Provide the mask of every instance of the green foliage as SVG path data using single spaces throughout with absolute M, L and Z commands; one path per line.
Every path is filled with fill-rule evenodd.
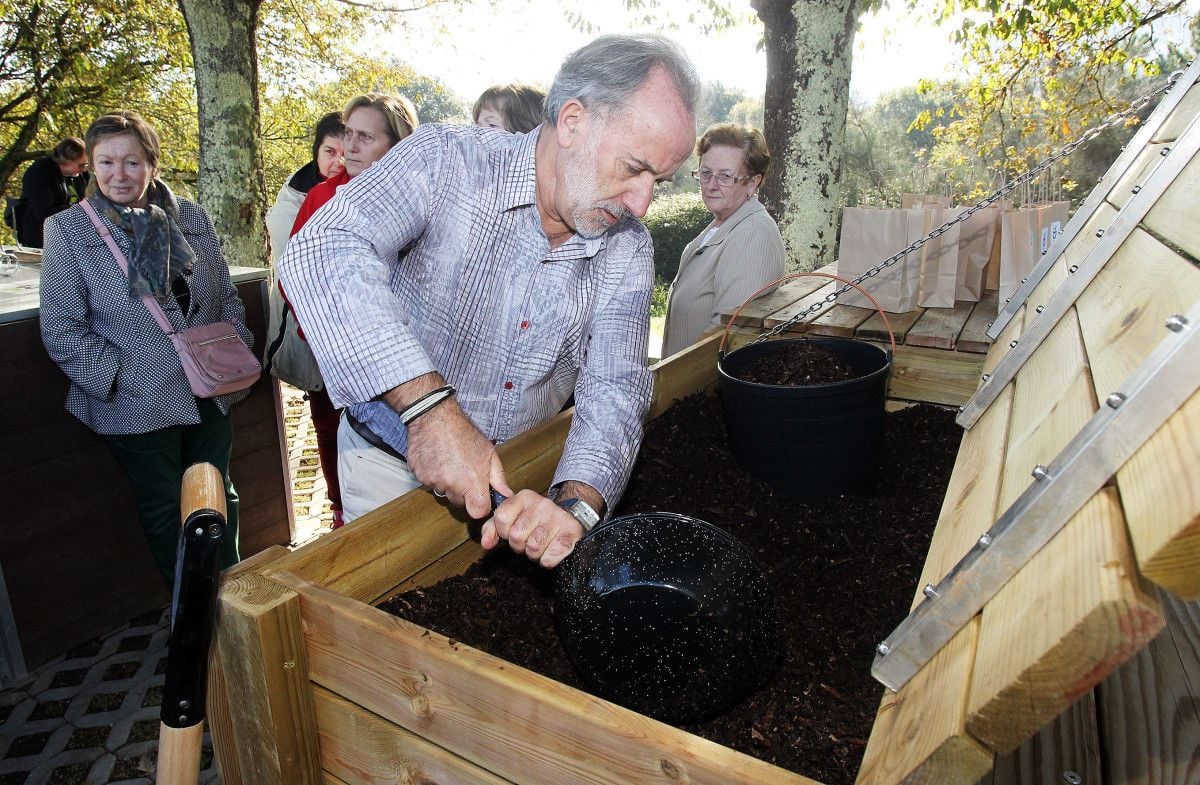
M 1114 111 L 1127 107 L 1129 97 L 1160 73 L 1162 66 L 1149 33 L 1150 25 L 1160 19 L 1185 13 L 1184 0 L 1028 0 L 1018 4 L 1000 3 L 995 0 L 941 0 L 943 18 L 965 13 L 965 19 L 953 38 L 964 50 L 964 66 L 977 76 L 955 90 L 955 120 L 932 133 L 939 143 L 959 148 L 960 157 L 968 151 L 979 160 L 980 168 L 1000 179 L 1022 172 L 1053 150 Z M 923 115 L 917 125 L 923 127 L 929 118 Z
M 683 250 L 712 220 L 712 216 L 705 207 L 698 193 L 678 194 L 654 199 L 644 220 L 653 240 L 656 282 L 668 283 L 674 279 Z

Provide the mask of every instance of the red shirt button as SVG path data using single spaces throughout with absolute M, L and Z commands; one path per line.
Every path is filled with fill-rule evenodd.
M 513 389 L 514 384 L 510 381 L 506 381 L 504 384 L 504 389 L 509 390 Z
M 525 321 L 522 321 L 520 326 L 523 330 L 529 328 L 530 324 L 531 323 L 527 320 L 523 320 Z

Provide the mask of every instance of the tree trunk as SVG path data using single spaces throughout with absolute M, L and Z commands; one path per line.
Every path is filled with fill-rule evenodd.
M 763 200 L 779 224 L 788 255 L 790 270 L 809 270 L 834 260 L 836 253 L 836 235 L 840 212 L 841 179 L 853 44 L 858 17 L 864 7 L 862 0 L 752 0 L 752 5 L 764 24 L 767 61 L 767 78 L 764 105 L 764 134 L 775 161 L 763 186 Z
M 178 0 L 187 24 L 192 48 L 198 104 L 200 153 L 198 171 L 198 200 L 212 218 L 229 264 L 262 267 L 268 263 L 264 217 L 266 197 L 263 179 L 256 40 L 261 0 Z

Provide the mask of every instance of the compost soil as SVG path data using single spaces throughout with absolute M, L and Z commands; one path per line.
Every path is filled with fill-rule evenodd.
M 770 486 L 739 469 L 729 452 L 719 398 L 696 395 L 678 403 L 650 424 L 631 482 L 616 513 L 666 510 L 697 517 L 726 529 L 747 544 L 771 578 L 785 623 L 783 661 L 774 678 L 730 711 L 702 724 L 680 726 L 685 730 L 829 785 L 853 783 L 883 690 L 869 675 L 875 646 L 905 617 L 912 599 L 961 436 L 951 412 L 923 405 L 887 414 L 881 451 L 881 475 L 873 495 L 804 503 L 774 495 Z M 433 630 L 570 685 L 583 689 L 554 631 L 552 574 L 501 548 L 460 576 L 386 600 L 382 608 Z
M 749 382 L 769 385 L 802 386 L 833 383 L 861 377 L 861 373 L 854 369 L 844 356 L 821 345 L 804 340 L 795 340 L 774 344 L 778 348 L 770 352 L 763 352 L 736 374 L 737 378 Z

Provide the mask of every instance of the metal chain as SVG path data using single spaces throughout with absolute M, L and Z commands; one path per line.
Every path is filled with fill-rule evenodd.
M 1164 83 L 1153 91 L 1133 100 L 1127 109 L 1109 114 L 1104 120 L 1027 171 L 1008 182 L 995 192 L 984 198 L 897 253 L 889 257 L 802 311 L 757 337 L 751 343 L 757 343 L 779 335 L 807 317 L 823 309 L 855 285 L 875 276 L 907 255 L 918 250 L 929 241 L 941 236 L 956 224 L 964 221 L 976 212 L 991 206 L 1014 190 L 1048 169 L 1055 163 L 1093 140 L 1106 130 L 1135 116 L 1158 97 L 1173 88 L 1187 69 L 1181 69 L 1172 73 Z

